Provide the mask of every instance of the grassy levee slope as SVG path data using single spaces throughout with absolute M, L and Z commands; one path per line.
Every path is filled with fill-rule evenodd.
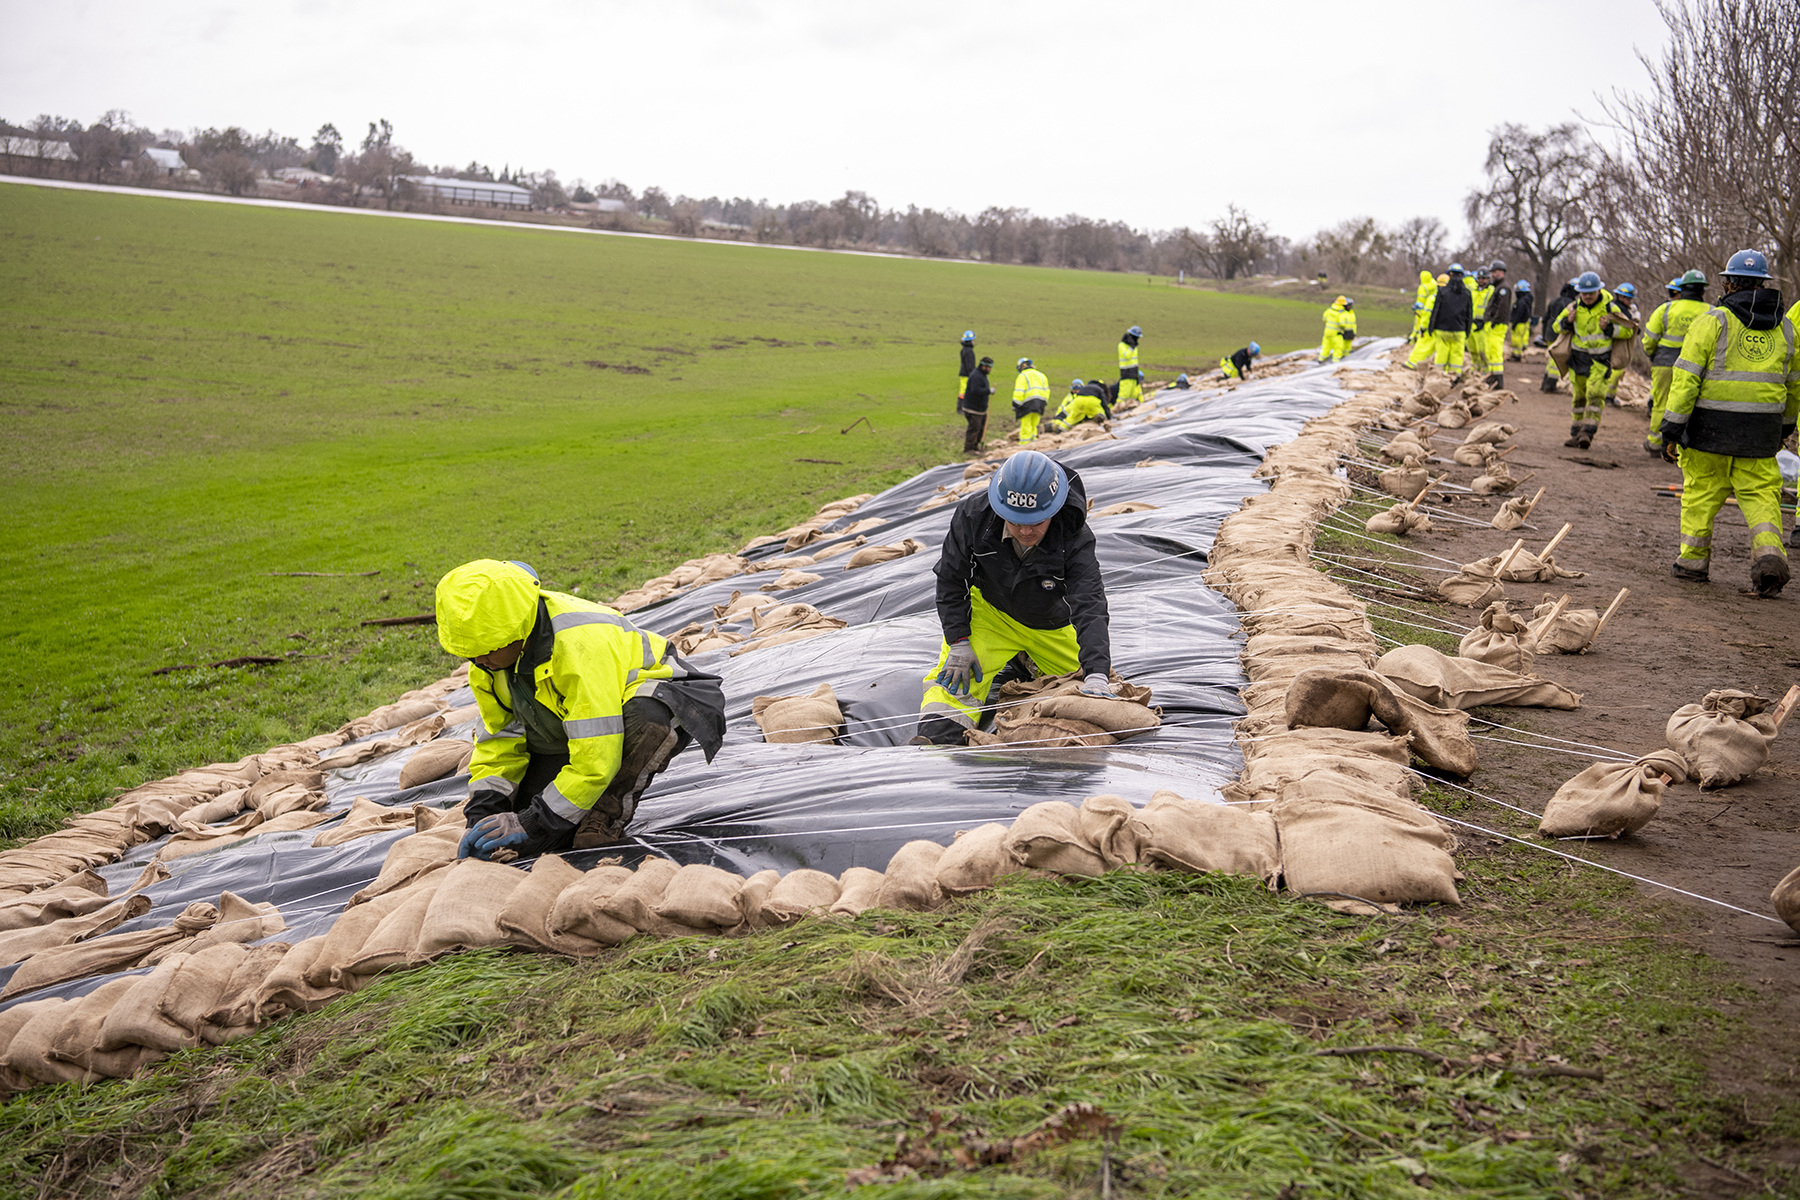
M 359 619 L 424 611 L 440 572 L 473 556 L 525 557 L 555 586 L 607 597 L 694 554 L 733 548 L 842 494 L 881 487 L 956 454 L 960 422 L 952 413 L 956 340 L 972 325 L 1009 395 L 1015 358 L 1031 354 L 1056 380 L 1113 373 L 1118 332 L 1141 323 L 1152 377 L 1194 369 L 1254 338 L 1273 351 L 1317 343 L 1317 305 L 1209 294 L 1128 276 L 498 228 L 0 186 L 0 420 L 0 650 L 21 668 L 0 706 L 0 838 L 27 836 L 131 783 L 327 729 L 448 668 L 429 629 L 363 630 Z M 294 657 L 273 668 L 148 672 L 254 654 Z M 270 571 L 381 572 L 368 578 L 272 578 Z M 1404 328 L 1399 312 L 1364 316 L 1369 332 Z

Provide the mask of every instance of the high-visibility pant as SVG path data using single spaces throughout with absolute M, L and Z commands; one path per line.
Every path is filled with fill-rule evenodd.
M 1028 412 L 1018 418 L 1019 424 L 1019 440 L 1021 444 L 1032 441 L 1037 435 L 1041 414 L 1036 412 Z
M 957 394 L 957 398 L 959 402 L 965 398 L 966 392 L 967 376 L 959 376 L 959 385 Z
M 1057 417 L 1067 428 L 1086 420 L 1103 420 L 1105 409 L 1099 398 L 1086 395 L 1076 395 L 1068 398 L 1059 409 Z
M 1649 412 L 1649 431 L 1646 437 L 1646 447 L 1658 451 L 1662 450 L 1663 440 L 1660 430 L 1667 404 L 1672 381 L 1673 366 L 1653 366 L 1651 368 L 1651 406 Z
M 1488 373 L 1488 359 L 1489 335 L 1488 326 L 1483 325 L 1473 328 L 1467 335 L 1466 342 L 1470 368 L 1476 375 L 1484 375 Z
M 1753 560 L 1769 555 L 1786 559 L 1779 503 L 1782 479 L 1776 458 L 1739 458 L 1681 447 L 1678 454 L 1683 477 L 1678 565 L 1693 570 L 1708 570 L 1715 521 L 1727 497 L 1735 495 L 1751 534 Z
M 1573 433 L 1586 432 L 1591 436 L 1597 433 L 1604 407 L 1605 384 L 1609 369 L 1604 358 L 1598 358 L 1588 352 L 1577 350 L 1572 352 L 1570 360 L 1570 372 L 1572 388 L 1571 420 Z
M 1466 365 L 1466 343 L 1468 335 L 1464 332 L 1449 332 L 1440 330 L 1435 332 L 1435 361 L 1440 368 L 1453 375 L 1458 375 L 1464 372 Z
M 1118 389 L 1117 405 L 1124 406 L 1128 400 L 1134 402 L 1142 400 L 1142 387 L 1138 379 L 1121 376 Z
M 1437 335 L 1428 331 L 1420 333 L 1417 341 L 1409 355 L 1405 365 L 1410 369 L 1432 360 L 1437 348 Z
M 1240 378 L 1241 374 L 1231 358 L 1227 357 L 1220 360 L 1220 366 L 1225 378 Z
M 1497 373 L 1502 371 L 1505 358 L 1505 341 L 1508 327 L 1503 324 L 1495 323 L 1489 326 L 1488 332 L 1489 342 L 1488 350 L 1489 372 Z
M 1521 357 L 1529 345 L 1531 325 L 1527 322 L 1511 325 L 1511 354 L 1516 357 Z
M 1415 313 L 1412 329 L 1409 335 L 1409 340 L 1416 342 L 1423 340 L 1428 341 L 1430 337 L 1427 327 L 1429 320 L 1429 309 Z
M 1327 325 L 1323 332 L 1318 361 L 1323 362 L 1341 359 L 1344 355 L 1345 341 L 1335 327 Z
M 1079 641 L 1072 624 L 1048 631 L 1026 627 L 986 602 L 978 588 L 970 588 L 972 611 L 970 642 L 982 674 L 979 680 L 972 679 L 968 695 L 955 695 L 935 682 L 951 650 L 947 642 L 942 644 L 936 667 L 924 678 L 926 688 L 920 709 L 922 715 L 939 715 L 970 728 L 976 724 L 995 676 L 1018 652 L 1028 654 L 1042 674 L 1066 674 L 1080 669 Z

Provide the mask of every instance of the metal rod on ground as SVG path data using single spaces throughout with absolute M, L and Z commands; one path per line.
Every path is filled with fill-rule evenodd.
M 1800 704 L 1800 685 L 1792 685 L 1773 711 L 1773 717 L 1777 732 L 1781 728 L 1796 706 Z
M 1597 640 L 1602 631 L 1630 593 L 1629 588 L 1622 588 L 1600 618 L 1592 635 L 1588 640 L 1587 645 L 1583 647 L 1581 653 L 1585 654 Z
M 1538 555 L 1541 560 L 1548 557 L 1561 542 L 1572 530 L 1572 523 L 1565 523 L 1558 532 Z

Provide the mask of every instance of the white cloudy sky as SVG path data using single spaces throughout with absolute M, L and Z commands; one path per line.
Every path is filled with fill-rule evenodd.
M 1459 229 L 1461 196 L 1479 176 L 1489 128 L 1506 121 L 1540 125 L 1598 113 L 1595 94 L 1644 84 L 1636 50 L 1658 53 L 1664 32 L 1651 0 L 1510 0 L 1495 5 L 1416 0 L 1074 3 L 1069 0 L 917 0 L 881 5 L 838 0 L 692 0 L 495 3 L 491 0 L 0 0 L 0 117 L 22 123 L 43 111 L 88 120 L 115 106 L 155 129 L 235 124 L 303 138 L 329 120 L 355 142 L 372 118 L 391 119 L 399 141 L 425 162 L 508 164 L 699 195 L 825 200 L 859 188 L 888 206 L 1023 206 L 1051 216 L 1072 211 L 1158 229 L 1202 222 L 1236 201 L 1292 237 L 1362 212 L 1389 222 L 1428 213 Z

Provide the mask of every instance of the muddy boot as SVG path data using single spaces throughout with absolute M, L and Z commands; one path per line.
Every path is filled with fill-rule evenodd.
M 1753 563 L 1751 574 L 1752 584 L 1760 598 L 1772 598 L 1777 597 L 1790 578 L 1788 563 L 1783 556 L 1776 554 L 1760 555 Z
M 1495 372 L 1486 376 L 1484 381 L 1486 385 L 1491 388 L 1498 389 L 1504 386 L 1503 372 Z
M 1543 393 L 1556 393 L 1558 380 L 1555 376 L 1549 374 L 1545 374 L 1540 383 L 1540 391 Z
M 1578 424 L 1572 424 L 1570 437 L 1563 443 L 1565 447 L 1572 448 L 1580 447 L 1585 448 L 1585 444 L 1581 441 L 1583 434 L 1583 427 Z
M 964 725 L 938 714 L 925 714 L 919 721 L 918 732 L 907 744 L 914 746 L 960 746 L 965 744 Z
M 1678 580 L 1687 582 L 1704 583 L 1709 582 L 1709 572 L 1705 569 L 1688 568 L 1678 561 L 1672 565 L 1672 575 Z

